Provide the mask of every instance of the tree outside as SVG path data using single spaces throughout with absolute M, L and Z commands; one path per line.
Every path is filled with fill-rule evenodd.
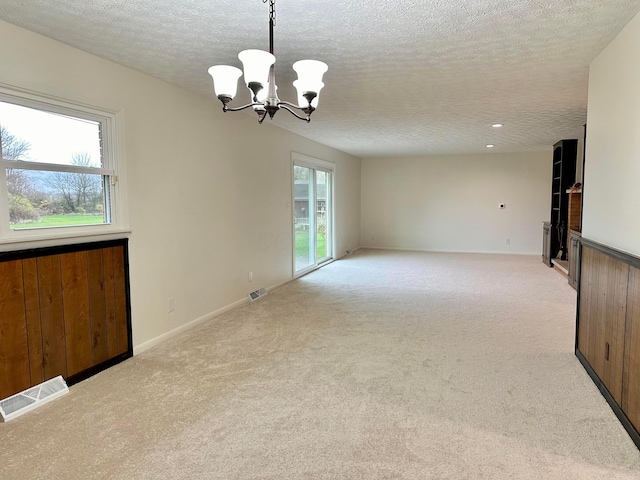
M 23 228 L 104 223 L 103 212 L 102 176 L 98 174 L 55 172 L 7 168 L 6 172 L 10 223 L 12 228 Z M 7 160 L 24 161 L 29 159 L 30 143 L 16 137 L 2 125 L 0 129 L 0 138 L 3 158 Z M 73 154 L 71 165 L 87 167 L 94 166 L 90 155 L 83 152 Z

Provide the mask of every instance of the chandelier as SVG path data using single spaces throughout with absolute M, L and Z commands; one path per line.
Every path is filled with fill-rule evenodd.
M 273 33 L 275 22 L 275 0 L 261 0 L 265 3 L 269 2 L 269 52 L 253 49 L 241 51 L 238 56 L 243 65 L 244 71 L 244 78 L 247 87 L 251 92 L 251 103 L 238 107 L 230 107 L 229 103 L 233 100 L 237 92 L 238 79 L 243 73 L 239 68 L 227 65 L 217 65 L 209 68 L 208 73 L 212 76 L 216 95 L 223 105 L 223 111 L 238 111 L 253 107 L 259 118 L 259 123 L 263 122 L 267 114 L 271 119 L 280 108 L 288 111 L 299 119 L 310 122 L 310 116 L 317 106 L 320 91 L 323 87 L 322 76 L 329 69 L 325 63 L 315 60 L 301 60 L 294 63 L 293 68 L 299 77 L 293 84 L 298 94 L 298 105 L 280 100 L 277 95 L 277 86 L 275 80 L 275 64 Z M 295 110 L 298 110 L 306 115 L 299 114 Z

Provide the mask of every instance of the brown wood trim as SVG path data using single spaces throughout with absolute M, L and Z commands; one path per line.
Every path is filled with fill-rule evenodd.
M 0 252 L 0 262 L 53 255 L 57 255 L 67 253 L 112 247 L 120 245 L 124 246 L 128 245 L 128 238 L 120 238 L 122 239 L 107 240 L 95 242 L 91 242 L 38 248 L 19 250 L 14 251 Z

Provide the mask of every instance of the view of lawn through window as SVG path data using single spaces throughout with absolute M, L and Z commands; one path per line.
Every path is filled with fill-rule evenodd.
M 294 215 L 295 237 L 295 272 L 301 271 L 326 260 L 330 258 L 331 233 L 329 213 L 330 209 L 330 191 L 331 173 L 314 168 L 295 164 L 293 173 L 294 181 Z
M 2 159 L 6 181 L 6 194 L 8 198 L 9 225 L 12 230 L 20 229 L 90 225 L 109 223 L 108 200 L 109 176 L 105 175 L 102 154 L 101 126 L 100 122 L 0 101 L 0 132 Z

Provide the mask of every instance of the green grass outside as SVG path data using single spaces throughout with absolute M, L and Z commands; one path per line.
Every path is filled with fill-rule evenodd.
M 309 246 L 309 232 L 305 230 L 296 230 L 295 235 L 295 245 L 296 257 L 304 257 L 308 258 Z M 326 243 L 325 237 L 317 234 L 317 259 L 322 259 L 327 256 Z
M 12 229 L 39 228 L 46 227 L 74 226 L 75 225 L 104 224 L 104 219 L 102 215 L 63 214 L 58 215 L 50 215 L 42 216 L 39 221 L 26 223 L 12 224 L 10 225 Z

